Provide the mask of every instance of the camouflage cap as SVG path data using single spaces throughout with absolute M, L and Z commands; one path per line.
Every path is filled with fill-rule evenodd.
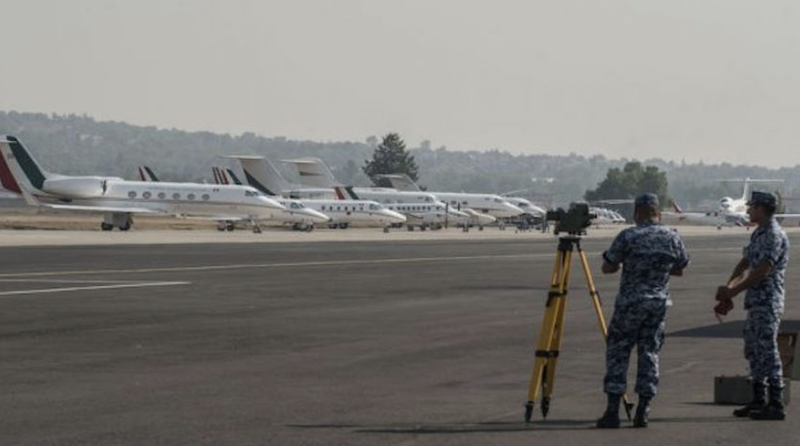
M 648 207 L 659 208 L 659 200 L 658 196 L 652 193 L 645 193 L 636 197 L 635 202 L 635 208 L 644 207 Z
M 757 205 L 762 205 L 767 207 L 774 208 L 777 206 L 777 201 L 776 197 L 772 193 L 766 192 L 757 191 L 753 191 L 750 200 L 746 203 L 750 206 Z

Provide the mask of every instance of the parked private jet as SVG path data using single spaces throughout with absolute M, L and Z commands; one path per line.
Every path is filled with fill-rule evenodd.
M 384 227 L 387 231 L 390 226 L 406 222 L 406 217 L 399 213 L 393 211 L 374 201 L 360 200 L 305 199 L 300 202 L 307 207 L 324 213 L 330 217 L 329 225 L 331 229 L 337 228 L 345 229 L 351 225 Z M 227 158 L 237 159 L 240 163 L 245 176 L 250 185 L 269 195 L 286 206 L 286 201 L 298 202 L 295 200 L 282 198 L 279 194 L 283 191 L 282 176 L 266 158 L 247 156 L 232 156 Z M 225 184 L 232 181 L 236 184 L 242 184 L 232 170 L 219 167 L 213 168 L 215 181 Z
M 335 187 L 337 183 L 333 180 L 333 186 L 316 182 L 310 184 L 311 188 L 288 189 L 289 185 L 271 163 L 262 157 L 234 157 L 239 159 L 245 174 L 248 183 L 261 190 L 278 191 L 281 195 L 297 196 L 306 199 L 305 190 L 311 190 L 316 195 L 320 189 L 331 189 L 338 201 L 372 202 L 402 215 L 406 218 L 405 224 L 410 231 L 417 227 L 423 230 L 429 227 L 437 228 L 450 224 L 464 224 L 468 221 L 469 216 L 454 209 L 450 209 L 443 203 L 437 201 L 433 195 L 423 192 L 399 192 L 392 189 L 372 188 L 358 188 L 358 193 L 353 188 Z M 340 205 L 335 204 L 337 212 Z M 401 223 L 392 223 L 396 225 Z
M 256 229 L 259 221 L 274 219 L 285 210 L 281 204 L 265 196 L 254 188 L 246 186 L 224 186 L 189 183 L 153 183 L 137 181 L 128 181 L 115 177 L 58 175 L 42 169 L 32 156 L 15 136 L 0 137 L 0 176 L 4 187 L 23 196 L 29 204 L 55 209 L 103 213 L 104 219 L 101 225 L 101 230 L 111 230 L 116 227 L 124 231 L 131 229 L 134 214 L 171 215 L 178 217 L 215 220 L 243 220 L 251 222 Z
M 309 232 L 313 231 L 315 223 L 325 223 L 331 220 L 329 216 L 316 210 L 309 208 L 301 200 L 286 199 L 279 197 L 268 197 L 281 204 L 284 208 L 276 217 L 277 223 L 285 225 L 291 225 L 293 229 Z M 231 172 L 218 172 L 214 167 L 215 184 L 222 185 L 243 185 L 236 177 L 229 182 L 228 177 L 222 178 L 221 175 L 235 175 Z M 143 181 L 159 182 L 151 168 L 147 166 L 140 166 L 138 170 Z M 225 230 L 232 231 L 235 229 L 235 221 L 231 220 L 221 220 L 217 222 L 219 231 Z
M 470 209 L 499 218 L 505 218 L 516 217 L 527 213 L 534 217 L 543 217 L 547 211 L 535 206 L 526 199 L 518 198 L 513 199 L 522 206 L 514 204 L 511 198 L 507 198 L 494 194 L 461 193 L 453 192 L 430 192 L 440 200 L 459 210 Z M 419 186 L 406 174 L 387 174 L 380 176 L 389 180 L 394 189 L 402 191 L 420 191 Z M 316 168 L 308 163 L 303 163 L 307 175 L 313 178 L 321 178 L 325 176 L 324 169 Z M 522 205 L 528 208 L 523 210 Z

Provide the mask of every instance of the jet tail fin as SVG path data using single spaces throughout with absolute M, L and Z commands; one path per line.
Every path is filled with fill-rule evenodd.
M 243 185 L 243 183 L 234 172 L 232 169 L 229 168 L 225 169 L 225 170 L 229 179 L 229 180 L 232 184 L 239 185 Z
M 0 136 L 0 151 L 11 175 L 15 183 L 19 185 L 21 190 L 38 191 L 42 191 L 45 181 L 53 175 L 43 169 L 16 137 L 7 134 L 4 138 Z
M 337 200 L 361 200 L 355 192 L 353 186 L 346 186 L 338 185 L 334 186 L 334 190 L 335 194 Z
M 5 160 L 5 156 L 0 153 L 0 185 L 5 189 L 18 194 L 22 193 L 19 185 L 16 181 L 7 164 Z
M 383 178 L 389 180 L 393 188 L 399 191 L 409 191 L 418 192 L 422 190 L 420 188 L 408 174 L 403 173 L 399 174 L 381 174 L 376 177 Z
M 308 157 L 289 160 L 283 160 L 283 162 L 295 165 L 300 176 L 300 180 L 302 184 L 313 187 L 326 188 L 335 187 L 338 183 L 327 165 L 319 158 Z
M 138 166 L 138 170 L 141 181 L 146 182 L 158 182 L 160 181 L 151 168 L 147 166 Z
M 251 156 L 238 155 L 234 156 L 227 156 L 225 157 L 238 160 L 244 174 L 244 179 L 247 185 L 254 187 L 264 193 L 271 196 L 278 196 L 291 189 L 289 184 L 283 177 L 274 165 L 267 159 L 261 156 Z

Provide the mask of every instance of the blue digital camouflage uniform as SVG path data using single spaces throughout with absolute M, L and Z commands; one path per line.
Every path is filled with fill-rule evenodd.
M 684 243 L 678 233 L 658 223 L 643 223 L 621 232 L 603 255 L 604 260 L 612 265 L 622 263 L 623 267 L 619 292 L 616 299 L 614 313 L 609 326 L 606 359 L 607 372 L 604 382 L 605 393 L 622 394 L 626 392 L 629 358 L 633 346 L 637 345 L 638 365 L 635 391 L 643 397 L 652 397 L 657 393 L 658 377 L 658 354 L 664 342 L 665 318 L 667 309 L 671 304 L 668 285 L 671 271 L 684 269 L 690 262 Z
M 748 289 L 744 301 L 747 317 L 744 329 L 745 355 L 750 365 L 751 376 L 755 382 L 768 383 L 770 387 L 783 388 L 782 366 L 777 344 L 777 337 L 784 306 L 784 281 L 788 258 L 789 243 L 787 236 L 776 221 L 772 220 L 769 224 L 757 228 L 753 233 L 749 244 L 744 249 L 744 257 L 748 262 L 751 271 L 764 261 L 768 261 L 772 267 L 768 275 L 757 285 Z

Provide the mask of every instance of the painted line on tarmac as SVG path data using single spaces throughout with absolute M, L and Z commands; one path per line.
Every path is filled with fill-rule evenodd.
M 8 291 L 0 292 L 0 297 L 5 297 L 21 295 L 70 292 L 78 291 L 99 290 L 119 289 L 126 288 L 157 287 L 171 286 L 188 285 L 192 282 L 146 282 L 144 283 L 132 283 L 112 285 L 102 285 L 78 287 L 50 288 L 45 289 L 27 290 Z
M 135 274 L 173 272 L 218 271 L 242 269 L 281 268 L 328 266 L 340 266 L 413 263 L 418 262 L 437 262 L 460 261 L 516 259 L 554 258 L 554 253 L 512 254 L 461 256 L 398 258 L 320 261 L 248 264 L 210 265 L 174 267 L 127 269 L 95 270 L 59 271 L 49 272 L 29 272 L 0 274 L 0 278 L 47 277 L 108 274 Z M 740 252 L 742 248 L 708 248 L 691 250 L 690 253 L 705 252 L 733 251 Z M 602 251 L 585 251 L 588 257 L 599 256 Z
M 83 283 L 112 284 L 141 283 L 141 281 L 121 280 L 104 280 L 82 279 L 48 279 L 26 278 L 20 279 L 0 279 L 0 283 Z
M 513 259 L 522 258 L 553 258 L 555 254 L 549 253 L 535 254 L 482 255 L 474 256 L 428 257 L 380 259 L 341 260 L 298 262 L 251 264 L 212 265 L 198 266 L 151 268 L 131 269 L 68 271 L 44 272 L 14 273 L 0 274 L 0 278 L 64 276 L 77 275 L 115 274 L 134 274 L 147 273 L 207 271 L 241 269 L 280 268 L 328 266 L 370 265 L 375 264 L 396 264 L 422 262 L 460 261 L 479 260 Z

